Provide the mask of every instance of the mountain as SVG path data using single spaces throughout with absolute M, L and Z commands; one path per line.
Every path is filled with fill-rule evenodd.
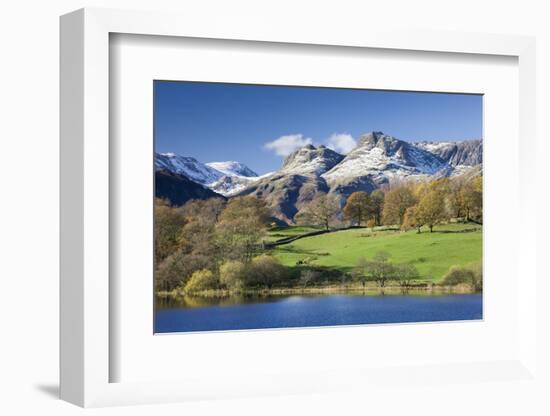
M 253 171 L 245 165 L 239 162 L 235 161 L 226 161 L 224 162 L 212 162 L 206 163 L 206 165 L 228 176 L 254 177 L 259 175 Z
M 267 204 L 275 218 L 288 223 L 293 221 L 294 216 L 303 204 L 310 201 L 319 192 L 329 192 L 329 187 L 321 175 L 331 169 L 343 160 L 344 156 L 324 146 L 307 145 L 295 151 L 285 158 L 281 169 L 273 174 L 265 175 L 237 195 L 253 195 L 264 200 Z
M 225 174 L 211 167 L 197 161 L 195 158 L 191 157 L 180 156 L 173 153 L 157 153 L 155 156 L 155 167 L 157 171 L 163 169 L 187 177 L 193 181 L 203 185 L 216 182 L 218 180 Z
M 231 196 L 236 194 L 255 183 L 264 177 L 269 175 L 258 176 L 252 177 L 242 176 L 232 175 L 234 176 L 227 175 L 223 176 L 217 181 L 213 183 L 208 185 L 210 189 L 225 196 Z
M 311 174 L 320 175 L 330 170 L 344 159 L 344 156 L 322 145 L 316 147 L 310 144 L 295 151 L 285 158 L 282 166 L 281 171 L 288 173 L 299 174 Z
M 450 167 L 465 166 L 477 166 L 482 164 L 483 152 L 482 140 L 463 140 L 465 141 L 449 142 L 435 142 L 425 141 L 415 143 L 415 146 L 438 156 L 447 163 Z
M 230 195 L 243 189 L 252 183 L 258 178 L 257 174 L 245 165 L 239 162 L 233 161 L 202 163 L 192 157 L 180 156 L 173 153 L 156 153 L 155 158 L 155 166 L 156 170 L 165 170 L 185 177 L 199 184 L 204 185 L 222 195 Z
M 457 142 L 407 142 L 381 132 L 371 132 L 360 137 L 355 148 L 346 155 L 340 154 L 324 146 L 307 145 L 293 152 L 285 158 L 280 170 L 260 176 L 239 162 L 212 162 L 203 164 L 190 157 L 177 156 L 173 154 L 157 154 L 156 162 L 157 170 L 163 169 L 179 175 L 209 190 L 228 197 L 251 195 L 263 199 L 271 210 L 275 218 L 286 223 L 293 223 L 296 212 L 319 192 L 327 192 L 338 195 L 343 203 L 350 194 L 356 191 L 370 191 L 388 186 L 393 180 L 421 180 L 440 177 L 462 175 L 479 175 L 482 169 L 482 140 L 468 140 Z M 193 190 L 198 193 L 203 192 L 198 189 Z
M 214 197 L 223 197 L 206 187 L 193 181 L 185 176 L 175 173 L 165 169 L 160 169 L 155 172 L 155 197 L 167 199 L 173 204 L 179 206 L 192 199 L 208 199 Z
M 391 180 L 411 177 L 425 177 L 434 175 L 446 167 L 447 163 L 437 155 L 419 147 L 380 132 L 371 132 L 360 137 L 355 148 L 336 166 L 322 175 L 332 188 L 338 187 L 340 193 L 348 194 L 363 187 L 369 192 L 374 187 L 378 187 L 388 184 Z
M 267 205 L 270 209 L 274 217 L 286 223 L 292 223 L 295 215 L 303 204 L 310 201 L 318 192 L 328 192 L 329 189 L 325 181 L 319 176 L 312 174 L 298 174 L 282 170 L 267 176 L 238 193 L 239 196 L 252 195 L 265 201 Z

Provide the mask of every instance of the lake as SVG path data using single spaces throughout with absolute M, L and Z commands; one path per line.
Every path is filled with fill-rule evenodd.
M 333 295 L 303 295 L 255 297 L 199 298 L 186 297 L 177 300 L 172 298 L 156 298 L 155 333 L 272 328 L 309 327 L 343 325 L 470 320 L 482 320 L 482 294 L 428 295 L 379 295 L 335 294 Z

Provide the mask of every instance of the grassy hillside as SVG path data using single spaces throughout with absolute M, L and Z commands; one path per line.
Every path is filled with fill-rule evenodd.
M 482 260 L 482 232 L 479 226 L 472 224 L 450 224 L 435 227 L 432 234 L 426 230 L 419 234 L 414 231 L 403 232 L 392 230 L 353 229 L 300 239 L 292 243 L 274 248 L 272 253 L 286 266 L 296 266 L 299 261 L 305 261 L 312 265 L 335 268 L 345 271 L 350 271 L 360 257 L 370 258 L 378 251 L 384 250 L 390 254 L 392 262 L 411 262 L 417 267 L 422 279 L 440 281 L 451 265 L 463 265 Z M 270 232 L 270 241 L 286 236 L 305 232 L 304 227 L 289 227 L 285 230 L 274 230 Z M 476 232 L 471 230 L 477 228 Z

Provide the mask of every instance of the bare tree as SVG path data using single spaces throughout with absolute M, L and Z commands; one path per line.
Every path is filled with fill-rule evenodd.
M 368 280 L 375 281 L 381 288 L 385 287 L 387 281 L 394 277 L 395 271 L 394 267 L 389 261 L 390 255 L 385 252 L 381 251 L 376 253 L 372 260 L 366 261 L 365 268 L 366 275 Z
M 398 280 L 401 287 L 407 290 L 411 285 L 413 280 L 419 277 L 419 273 L 415 266 L 411 263 L 402 263 L 394 266 L 394 271 L 396 280 Z

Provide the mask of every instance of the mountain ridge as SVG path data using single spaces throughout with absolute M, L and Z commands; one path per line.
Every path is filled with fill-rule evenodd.
M 322 145 L 316 146 L 309 144 L 294 151 L 285 158 L 279 170 L 260 176 L 243 164 L 237 161 L 200 163 L 196 159 L 172 154 L 161 154 L 155 165 L 165 169 L 167 165 L 173 165 L 177 172 L 226 197 L 253 195 L 264 200 L 277 218 L 287 223 L 293 223 L 295 213 L 319 192 L 326 192 L 337 194 L 343 202 L 352 192 L 359 191 L 371 192 L 375 189 L 387 187 L 392 181 L 409 180 L 423 180 L 435 177 L 455 176 L 480 171 L 482 167 L 482 140 L 407 142 L 378 131 L 374 131 L 360 136 L 354 149 L 344 155 Z

